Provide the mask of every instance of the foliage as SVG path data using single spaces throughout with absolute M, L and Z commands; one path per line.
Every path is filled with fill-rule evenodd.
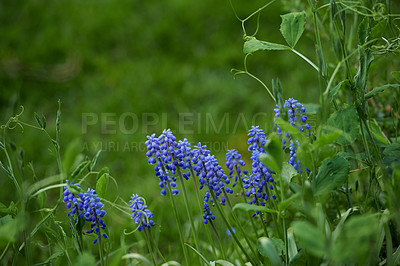
M 399 61 L 394 57 L 399 54 L 400 27 L 390 1 L 310 1 L 283 1 L 289 12 L 281 16 L 280 32 L 286 44 L 257 40 L 258 31 L 264 27 L 260 22 L 261 13 L 269 8 L 275 1 L 268 2 L 244 19 L 239 18 L 237 7 L 231 2 L 235 16 L 241 23 L 244 36 L 244 70 L 235 70 L 235 75 L 244 74 L 255 80 L 264 88 L 275 105 L 273 122 L 265 128 L 254 125 L 248 128 L 247 140 L 243 138 L 231 145 L 246 146 L 248 151 L 232 149 L 226 151 L 225 165 L 213 150 L 196 138 L 183 138 L 170 129 L 149 135 L 145 144 L 149 175 L 147 182 L 137 182 L 125 196 L 119 189 L 120 179 L 113 176 L 113 167 L 96 170 L 101 154 L 99 150 L 92 158 L 72 152 L 74 143 L 64 150 L 61 139 L 63 113 L 60 100 L 53 124 L 43 115 L 33 113 L 37 126 L 24 121 L 22 107 L 1 126 L 2 133 L 0 143 L 2 176 L 14 185 L 0 204 L 0 259 L 4 264 L 113 265 L 143 263 L 147 265 L 205 265 L 317 265 L 324 264 L 395 265 L 400 263 L 400 206 L 399 185 L 400 179 L 399 98 L 392 95 L 399 95 Z M 287 93 L 279 79 L 273 80 L 271 88 L 249 70 L 250 56 L 265 53 L 282 56 L 289 51 L 296 54 L 313 73 L 319 84 L 319 104 L 301 104 Z M 24 150 L 12 139 L 22 131 L 25 135 L 36 134 L 29 130 L 36 130 L 47 139 L 47 145 L 57 167 L 53 174 L 46 177 L 37 175 L 33 163 L 26 164 Z M 302 51 L 304 38 L 310 38 L 317 49 L 313 57 Z M 145 195 L 144 185 L 158 193 L 147 202 L 136 194 Z M 256 24 L 255 34 L 248 35 L 250 22 Z M 152 201 L 158 202 L 158 208 L 153 208 Z

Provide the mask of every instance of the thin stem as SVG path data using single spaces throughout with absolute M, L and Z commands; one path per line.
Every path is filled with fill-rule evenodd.
M 190 265 L 189 263 L 187 251 L 186 247 L 184 243 L 184 237 L 183 239 L 182 229 L 176 206 L 175 202 L 173 198 L 171 186 L 169 181 L 167 181 L 168 188 L 168 192 L 173 208 L 173 210 L 177 224 L 178 228 L 178 231 L 180 239 L 181 245 L 184 255 L 184 257 L 186 265 Z
M 213 190 L 210 190 L 210 194 L 211 194 L 217 208 L 224 222 L 228 228 L 229 232 L 230 231 L 233 238 L 237 244 L 249 261 L 250 261 L 255 265 L 259 265 L 259 263 L 257 263 L 251 258 L 238 239 L 235 234 L 233 230 L 231 225 L 227 219 L 215 197 L 214 192 Z
M 198 236 L 197 233 L 193 220 L 189 207 L 189 202 L 187 196 L 187 194 L 183 177 L 179 166 L 178 165 L 177 170 L 178 174 L 182 187 L 184 198 L 185 205 L 187 214 L 192 228 L 193 237 L 194 237 L 195 246 L 198 251 L 200 251 L 199 246 Z
M 146 229 L 148 228 L 144 227 L 144 228 L 143 232 L 144 230 L 147 245 L 152 261 L 154 265 L 156 265 L 156 261 L 154 257 L 153 250 L 152 252 L 151 244 L 149 240 L 149 237 L 148 237 Z
M 318 72 L 320 72 L 320 70 L 312 61 L 302 54 L 296 50 L 292 48 L 291 51 L 293 52 L 297 55 L 303 59 L 308 63 Z
M 224 260 L 226 260 L 226 256 L 225 254 L 224 247 L 223 247 L 221 239 L 216 229 L 214 224 L 213 224 L 212 220 L 209 220 L 210 224 L 212 227 L 218 240 L 218 242 L 221 252 L 223 256 Z
M 192 167 L 190 163 L 190 170 L 192 177 L 195 189 L 196 195 L 197 200 L 200 213 L 204 212 L 201 204 L 201 201 L 199 193 L 198 185 L 197 184 L 196 175 L 195 175 Z M 206 228 L 206 233 L 213 251 L 214 257 L 216 257 L 217 256 L 213 240 L 212 239 L 211 234 L 209 228 L 206 224 L 203 223 L 205 228 Z M 224 259 L 226 259 L 225 256 Z
M 149 237 L 151 240 L 158 254 L 165 264 L 166 263 L 167 263 L 166 259 L 164 257 L 158 247 L 153 237 L 152 236 L 151 231 L 152 230 L 148 229 Z

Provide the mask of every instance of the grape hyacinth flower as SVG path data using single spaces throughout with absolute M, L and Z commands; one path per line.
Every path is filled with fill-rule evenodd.
M 144 204 L 143 198 L 139 197 L 137 194 L 133 194 L 129 203 L 131 203 L 130 208 L 132 208 L 132 213 L 131 217 L 135 222 L 138 226 L 138 230 L 140 231 L 144 229 L 144 228 L 148 228 L 150 230 L 151 226 L 155 225 L 154 221 L 150 219 L 155 215 L 149 210 L 147 205 Z
M 91 222 L 91 229 L 85 233 L 91 233 L 95 232 L 97 236 L 93 242 L 95 244 L 98 240 L 101 241 L 101 236 L 107 238 L 106 233 L 101 233 L 101 230 L 106 230 L 106 225 L 103 220 L 103 218 L 106 214 L 106 211 L 102 209 L 104 205 L 100 200 L 99 196 L 96 193 L 94 189 L 88 188 L 87 192 L 84 195 L 84 204 L 83 208 L 85 212 L 84 216 L 87 222 Z
M 277 105 L 275 106 L 278 107 L 274 109 L 275 113 L 275 117 L 281 117 L 281 115 L 287 116 L 288 121 L 293 127 L 298 128 L 299 132 L 304 132 L 306 128 L 309 131 L 311 127 L 307 122 L 308 117 L 304 114 L 306 110 L 304 106 L 296 100 L 292 98 L 287 99 L 282 108 Z M 297 172 L 301 173 L 302 169 L 300 165 L 300 162 L 297 158 L 296 152 L 297 148 L 300 144 L 298 140 L 294 139 L 289 133 L 282 132 L 281 128 L 276 124 L 275 124 L 279 136 L 283 144 L 283 150 L 286 149 L 286 144 L 289 143 L 290 157 L 289 162 Z M 282 114 L 282 110 L 284 113 Z
M 213 215 L 211 210 L 210 209 L 209 205 L 205 202 L 203 206 L 203 213 L 204 223 L 207 224 L 208 222 L 212 223 L 212 220 L 216 219 L 215 218 L 215 216 Z
M 226 154 L 226 166 L 230 171 L 228 175 L 230 179 L 233 178 L 233 174 L 236 169 L 237 174 L 235 177 L 235 181 L 232 186 L 233 187 L 235 187 L 237 183 L 239 175 L 240 176 L 242 172 L 240 165 L 241 166 L 245 166 L 245 162 L 241 159 L 243 157 L 234 149 L 230 149 L 232 150 L 228 150 Z M 247 172 L 248 171 L 244 170 L 244 174 L 247 174 Z
M 76 224 L 78 214 L 83 220 L 83 213 L 82 215 L 83 207 L 84 195 L 83 193 L 79 193 L 76 195 L 69 190 L 68 186 L 64 186 L 64 190 L 63 194 L 64 198 L 63 197 L 63 202 L 66 203 L 66 208 L 68 209 L 72 209 L 68 212 L 68 216 L 73 217 Z M 74 186 L 80 189 L 80 184 L 78 183 L 74 184 L 74 182 L 66 180 L 66 181 L 70 186 Z M 76 217 L 74 216 L 77 215 Z
M 154 171 L 155 169 L 156 175 L 160 181 L 159 185 L 161 189 L 161 194 L 165 196 L 167 194 L 168 182 L 171 187 L 172 194 L 175 195 L 179 194 L 179 190 L 174 188 L 177 186 L 176 181 L 176 177 L 174 176 L 176 172 L 176 160 L 173 161 L 174 152 L 177 145 L 176 139 L 173 135 L 169 129 L 164 131 L 157 139 L 153 133 L 151 136 L 147 136 L 148 140 L 144 143 L 147 145 L 147 150 L 146 156 L 149 158 L 148 161 L 149 164 L 155 164 Z

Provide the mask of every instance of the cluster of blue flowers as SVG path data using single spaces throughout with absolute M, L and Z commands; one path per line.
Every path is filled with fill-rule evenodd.
M 144 229 L 144 228 L 148 228 L 150 230 L 151 226 L 155 225 L 154 221 L 150 219 L 155 215 L 149 210 L 147 205 L 145 205 L 143 199 L 136 194 L 133 194 L 130 201 L 129 201 L 132 212 L 131 218 L 135 221 L 136 224 L 138 224 L 138 230 L 140 231 Z
M 95 190 L 89 188 L 87 192 L 83 193 L 79 183 L 70 182 L 66 181 L 70 186 L 74 186 L 78 190 L 80 190 L 78 194 L 76 195 L 69 190 L 68 186 L 64 186 L 64 196 L 63 200 L 66 204 L 67 209 L 72 209 L 68 212 L 68 216 L 73 217 L 76 224 L 79 215 L 80 219 L 84 219 L 89 222 L 91 222 L 91 229 L 85 232 L 90 234 L 94 232 L 97 236 L 93 243 L 97 242 L 99 237 L 104 236 L 102 237 L 107 238 L 107 234 L 100 231 L 106 229 L 106 225 L 103 220 L 103 218 L 106 214 L 106 211 L 102 209 L 104 205 L 100 200 L 99 196 L 96 194 Z
M 215 217 L 214 215 L 213 215 L 211 210 L 210 209 L 209 205 L 205 202 L 204 201 L 203 210 L 203 214 L 204 222 L 206 225 L 209 221 L 211 224 L 213 219 L 214 221 Z
M 296 100 L 292 98 L 287 99 L 283 106 L 276 105 L 277 108 L 274 109 L 275 113 L 275 117 L 281 117 L 286 118 L 291 125 L 296 128 L 301 132 L 305 132 L 305 129 L 309 131 L 311 127 L 307 122 L 308 117 L 304 114 L 306 110 L 304 106 Z M 285 149 L 288 141 L 289 145 L 290 156 L 289 163 L 293 166 L 295 170 L 301 173 L 302 171 L 301 164 L 297 157 L 296 152 L 297 148 L 300 144 L 297 140 L 292 138 L 288 132 L 282 132 L 281 128 L 276 124 L 278 134 L 283 144 L 283 149 Z
M 234 172 L 236 171 L 235 180 L 232 186 L 233 187 L 235 187 L 242 172 L 241 167 L 241 166 L 245 166 L 245 162 L 241 159 L 242 157 L 240 153 L 234 149 L 232 149 L 227 151 L 226 156 L 226 166 L 229 170 L 229 174 L 228 175 L 231 180 L 233 177 Z M 247 170 L 242 171 L 245 175 L 248 174 Z
M 251 173 L 247 175 L 243 178 L 244 188 L 249 190 L 245 194 L 246 197 L 253 197 L 249 204 L 255 204 L 265 206 L 265 203 L 271 196 L 275 201 L 276 197 L 273 193 L 274 187 L 276 183 L 272 176 L 274 172 L 263 165 L 259 159 L 260 154 L 265 153 L 265 145 L 267 141 L 263 130 L 258 127 L 260 126 L 254 126 L 249 130 L 248 137 L 249 137 L 248 142 L 249 145 L 248 150 L 252 152 L 251 158 L 252 160 L 252 169 Z M 258 214 L 259 212 L 254 213 Z

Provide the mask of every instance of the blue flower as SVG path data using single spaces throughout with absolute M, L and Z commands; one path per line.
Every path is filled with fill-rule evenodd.
M 208 222 L 212 223 L 212 220 L 216 219 L 215 218 L 215 216 L 213 215 L 211 210 L 210 209 L 209 205 L 205 202 L 203 206 L 203 213 L 204 223 L 207 224 Z
M 275 110 L 275 117 L 281 117 L 283 111 L 284 111 L 283 115 L 287 117 L 288 121 L 293 127 L 298 128 L 299 132 L 304 132 L 306 128 L 309 131 L 311 127 L 307 122 L 308 117 L 304 114 L 306 110 L 304 106 L 296 100 L 292 98 L 287 99 L 282 107 L 277 106 Z M 297 172 L 301 173 L 302 170 L 300 162 L 297 158 L 296 152 L 297 148 L 300 144 L 298 140 L 293 139 L 293 137 L 288 133 L 283 132 L 277 124 L 275 124 L 279 135 L 283 144 L 283 149 L 286 149 L 286 144 L 289 143 L 289 147 L 290 155 L 289 164 L 291 164 Z
M 245 166 L 245 162 L 241 159 L 243 157 L 234 149 L 230 150 L 228 150 L 226 154 L 226 166 L 229 170 L 230 171 L 228 175 L 230 179 L 233 178 L 233 174 L 236 169 L 237 174 L 235 177 L 235 182 L 234 182 L 232 187 L 235 187 L 237 183 L 238 179 L 238 178 L 241 174 L 242 173 L 241 166 Z M 244 174 L 247 174 L 247 172 L 248 171 L 244 170 Z
M 144 228 L 148 228 L 150 230 L 151 226 L 155 225 L 154 221 L 150 219 L 155 215 L 149 210 L 147 205 L 145 205 L 143 199 L 136 194 L 133 194 L 129 203 L 131 203 L 130 208 L 132 208 L 132 213 L 131 217 L 135 222 L 138 226 L 138 230 L 140 231 L 144 229 Z
M 177 149 L 178 144 L 175 137 L 169 129 L 163 131 L 163 133 L 157 138 L 154 133 L 150 136 L 146 136 L 148 140 L 144 143 L 147 145 L 147 150 L 146 156 L 149 157 L 148 162 L 149 164 L 153 164 L 156 166 L 154 168 L 156 175 L 160 180 L 159 185 L 161 189 L 161 194 L 165 196 L 167 193 L 168 183 L 170 184 L 172 193 L 174 195 L 179 194 L 179 190 L 174 188 L 178 185 L 176 185 L 176 179 L 175 174 L 177 169 L 178 161 L 172 159 L 175 157 L 175 153 Z
M 265 133 L 264 133 L 262 129 L 259 128 L 259 126 L 251 126 L 253 127 L 249 130 L 248 137 L 249 135 L 248 143 L 249 145 L 248 150 L 251 151 L 257 150 L 261 152 L 265 152 L 265 151 L 263 147 L 266 143 Z
M 214 191 L 217 201 L 220 197 L 221 199 L 220 203 L 223 205 L 226 203 L 225 192 L 229 193 L 233 193 L 233 190 L 226 186 L 231 183 L 230 182 L 229 178 L 224 172 L 214 155 L 210 155 L 210 151 L 206 149 L 206 146 L 202 146 L 200 142 L 193 151 L 193 168 L 199 178 L 200 186 L 201 190 L 205 185 L 209 189 Z M 206 203 L 208 201 L 205 196 Z
M 67 203 L 66 204 L 67 209 L 72 209 L 68 212 L 68 216 L 74 218 L 75 223 L 78 215 L 83 219 L 83 213 L 82 215 L 83 208 L 84 194 L 80 192 L 76 195 L 69 190 L 68 186 L 64 186 L 63 198 L 63 202 Z M 71 186 L 75 186 L 76 189 L 81 190 L 80 185 L 79 183 L 74 184 L 74 182 L 66 180 L 67 184 Z
M 88 188 L 87 192 L 84 195 L 84 203 L 83 207 L 85 220 L 91 223 L 91 229 L 85 233 L 91 233 L 95 232 L 97 236 L 93 243 L 95 244 L 101 236 L 107 239 L 107 234 L 100 231 L 106 229 L 106 225 L 103 220 L 103 218 L 106 214 L 106 211 L 102 209 L 104 205 L 100 200 L 99 196 L 96 194 L 95 190 Z

